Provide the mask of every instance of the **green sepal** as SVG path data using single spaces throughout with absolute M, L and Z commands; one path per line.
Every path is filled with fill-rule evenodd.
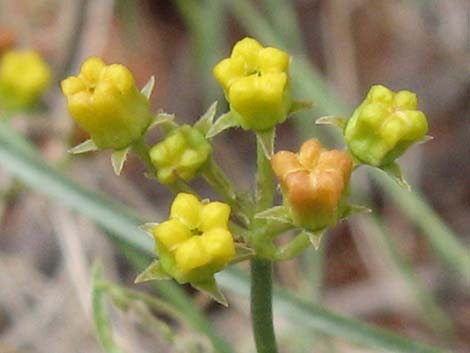
M 127 159 L 127 156 L 129 152 L 131 147 L 129 146 L 125 148 L 120 150 L 116 150 L 112 152 L 111 159 L 112 164 L 115 174 L 119 176 L 123 168 L 124 164 Z
M 292 221 L 289 215 L 289 212 L 286 206 L 276 206 L 262 211 L 256 214 L 255 214 L 254 218 L 258 219 L 273 220 L 278 222 L 290 224 Z
M 326 233 L 327 228 L 323 228 L 315 231 L 303 230 L 307 236 L 310 242 L 316 250 L 318 250 L 322 239 L 324 234 Z
M 72 148 L 68 150 L 68 153 L 75 154 L 81 154 L 83 153 L 95 151 L 99 149 L 96 145 L 94 141 L 91 139 L 89 139 Z
M 340 128 L 342 131 L 345 127 L 348 119 L 344 117 L 338 116 L 325 116 L 318 118 L 315 122 L 315 124 L 320 125 L 331 125 Z
M 235 243 L 235 255 L 232 259 L 228 264 L 228 265 L 232 265 L 249 259 L 253 257 L 256 253 L 254 249 L 248 247 L 244 244 L 239 243 Z
M 162 124 L 167 125 L 170 127 L 176 127 L 176 124 L 174 123 L 175 117 L 175 115 L 162 112 L 152 117 L 152 119 L 147 130 L 150 130 L 157 126 Z
M 294 100 L 291 105 L 288 113 L 289 115 L 292 114 L 305 110 L 312 109 L 312 108 L 314 105 L 314 103 L 310 101 L 306 101 Z
M 194 128 L 198 129 L 200 131 L 205 135 L 207 134 L 210 129 L 213 125 L 214 117 L 216 113 L 217 104 L 217 100 L 216 102 L 212 103 L 210 107 L 208 109 L 199 119 L 194 125 Z
M 394 162 L 379 168 L 381 169 L 389 176 L 402 188 L 407 191 L 411 191 L 411 187 L 404 177 L 400 167 L 398 163 Z
M 157 225 L 158 226 L 159 223 L 151 222 L 147 222 L 149 223 L 145 223 L 137 227 L 147 235 L 153 239 L 154 239 L 153 232 L 153 231 Z
M 148 81 L 142 89 L 141 88 L 141 93 L 149 100 L 154 88 L 155 84 L 155 77 L 152 75 Z
M 353 204 L 350 204 L 346 205 L 341 215 L 340 219 L 343 220 L 354 214 L 365 214 L 370 213 L 373 211 L 371 209 L 365 206 Z
M 192 283 L 190 283 L 193 288 L 200 291 L 205 293 L 211 297 L 214 300 L 224 306 L 228 307 L 228 303 L 225 297 L 218 287 L 215 278 L 212 277 L 212 278 L 204 282 Z
M 272 129 L 265 131 L 260 132 L 256 132 L 256 136 L 262 147 L 264 153 L 267 159 L 270 160 L 274 152 L 275 130 L 273 127 Z
M 418 144 L 422 144 L 430 141 L 434 139 L 434 137 L 430 135 L 425 135 L 421 140 L 416 143 Z
M 231 112 L 229 112 L 220 116 L 210 128 L 206 134 L 206 138 L 211 138 L 228 129 L 234 127 L 240 127 L 240 124 L 238 120 Z
M 146 269 L 137 276 L 134 282 L 135 283 L 141 283 L 154 280 L 167 280 L 171 278 L 163 269 L 159 261 L 158 260 L 154 260 Z

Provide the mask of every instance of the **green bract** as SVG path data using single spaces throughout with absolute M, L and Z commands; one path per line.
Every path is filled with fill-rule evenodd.
M 397 158 L 404 153 L 409 146 L 423 139 L 428 130 L 428 124 L 425 114 L 417 109 L 417 98 L 414 93 L 403 90 L 396 93 L 381 85 L 374 85 L 370 90 L 365 100 L 354 112 L 352 116 L 347 122 L 344 132 L 346 142 L 350 150 L 357 159 L 364 163 L 379 167 L 392 163 Z

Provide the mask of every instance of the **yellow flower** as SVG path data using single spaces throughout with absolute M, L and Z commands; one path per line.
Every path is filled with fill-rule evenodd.
M 210 278 L 217 272 L 224 268 L 235 255 L 235 249 L 232 235 L 228 229 L 228 222 L 230 214 L 230 206 L 220 202 L 203 203 L 194 195 L 180 192 L 176 197 L 171 207 L 169 220 L 157 225 L 153 232 L 157 245 L 157 250 L 162 268 L 170 275 L 181 283 L 191 282 L 196 283 L 204 282 Z
M 425 114 L 418 110 L 417 96 L 412 92 L 403 90 L 396 93 L 382 85 L 374 85 L 370 90 L 365 100 L 355 111 L 348 121 L 344 131 L 345 139 L 350 150 L 357 159 L 364 163 L 379 167 L 389 164 L 405 152 L 408 147 L 419 140 L 423 139 L 429 128 Z
M 170 184 L 175 182 L 177 178 L 187 181 L 193 179 L 207 160 L 211 152 L 211 145 L 200 131 L 188 125 L 183 125 L 168 136 L 161 142 L 152 147 L 149 154 L 152 161 L 157 170 L 157 177 L 160 182 L 164 184 Z
M 295 153 L 287 151 L 279 151 L 273 157 L 271 162 L 274 172 L 279 179 L 285 203 L 290 212 L 295 225 L 311 230 L 317 230 L 329 226 L 334 226 L 341 216 L 343 199 L 347 189 L 352 168 L 352 158 L 347 152 L 336 150 L 325 150 L 317 139 L 310 139 L 301 146 L 299 153 Z
M 263 47 L 255 40 L 251 38 L 246 38 L 235 44 L 230 57 L 223 60 L 215 66 L 213 72 L 215 77 L 223 88 L 227 99 L 230 104 L 231 111 L 237 118 L 242 128 L 257 131 L 267 130 L 284 121 L 288 114 L 292 102 L 288 71 L 289 67 L 289 55 L 281 50 L 271 47 Z
M 150 124 L 151 116 L 148 99 L 137 89 L 132 73 L 125 66 L 117 64 L 107 65 L 99 58 L 91 57 L 83 63 L 79 75 L 70 77 L 62 81 L 62 90 L 67 99 L 69 112 L 81 128 L 89 133 L 97 147 L 102 149 L 109 148 L 117 150 L 127 147 L 142 136 Z
M 48 65 L 36 51 L 12 51 L 4 53 L 0 60 L 0 107 L 9 110 L 19 110 L 29 108 L 34 105 L 50 84 L 51 76 L 51 71 Z

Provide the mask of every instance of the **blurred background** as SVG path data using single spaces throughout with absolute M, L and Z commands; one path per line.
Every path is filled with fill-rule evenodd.
M 455 245 L 445 243 L 448 234 L 453 232 L 464 253 L 469 254 L 470 202 L 470 2 L 463 0 L 173 0 L 0 0 L 0 43 L 13 42 L 16 48 L 34 48 L 43 54 L 54 70 L 54 83 L 45 98 L 44 107 L 30 116 L 16 115 L 11 121 L 15 128 L 33 140 L 48 161 L 87 188 L 109 194 L 151 221 L 165 218 L 171 194 L 143 176 L 143 167 L 132 157 L 120 178 L 114 176 L 107 153 L 95 153 L 71 158 L 65 151 L 87 137 L 70 120 L 59 87 L 60 79 L 78 72 L 81 61 L 95 54 L 109 63 L 122 63 L 131 68 L 140 87 L 154 74 L 157 82 L 151 103 L 154 109 L 176 114 L 178 121 L 192 123 L 217 99 L 219 115 L 227 109 L 222 93 L 211 74 L 213 65 L 228 54 L 233 43 L 249 34 L 265 45 L 279 46 L 292 54 L 293 85 L 297 98 L 316 102 L 314 110 L 296 115 L 278 129 L 277 148 L 297 149 L 305 138 L 314 136 L 331 146 L 341 146 L 334 128 L 314 126 L 315 117 L 335 114 L 348 115 L 363 98 L 372 84 L 381 83 L 395 90 L 408 89 L 418 93 L 421 108 L 428 116 L 432 141 L 412 148 L 401 161 L 406 177 L 426 202 L 416 203 L 376 173 L 364 168 L 353 177 L 353 200 L 375 209 L 372 217 L 355 216 L 329 232 L 319 251 L 309 250 L 301 258 L 275 266 L 276 281 L 309 301 L 317 302 L 341 314 L 358 318 L 424 342 L 444 346 L 457 352 L 470 352 L 470 287 L 461 274 L 470 270 L 452 264 Z M 90 307 L 90 267 L 94 259 L 101 258 L 107 279 L 134 289 L 149 290 L 144 286 L 133 286 L 136 270 L 129 264 L 122 252 L 89 221 L 17 181 L 0 167 L 0 352 L 92 353 L 102 351 L 95 336 Z M 171 345 L 156 330 L 149 329 L 138 310 L 112 310 L 115 339 L 126 352 L 211 352 L 207 339 L 167 316 L 161 318 L 179 335 L 178 344 Z M 247 300 L 227 293 L 231 306 L 226 310 L 188 288 L 184 289 L 208 316 L 222 338 L 235 344 L 236 352 L 254 352 L 249 323 Z M 217 137 L 216 157 L 241 188 L 251 188 L 254 170 L 254 139 L 241 131 L 231 131 Z M 370 350 L 320 332 L 313 337 L 279 316 L 276 320 L 279 341 L 285 352 L 365 352 Z M 204 195 L 211 196 L 202 183 L 195 182 Z M 448 225 L 449 230 L 437 220 L 436 213 Z

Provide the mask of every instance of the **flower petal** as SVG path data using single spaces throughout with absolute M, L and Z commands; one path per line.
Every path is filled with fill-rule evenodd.
M 202 206 L 198 198 L 194 195 L 187 193 L 179 193 L 174 200 L 170 212 L 170 218 L 175 218 L 186 225 L 192 230 L 198 228 L 200 222 L 200 218 L 201 210 Z

